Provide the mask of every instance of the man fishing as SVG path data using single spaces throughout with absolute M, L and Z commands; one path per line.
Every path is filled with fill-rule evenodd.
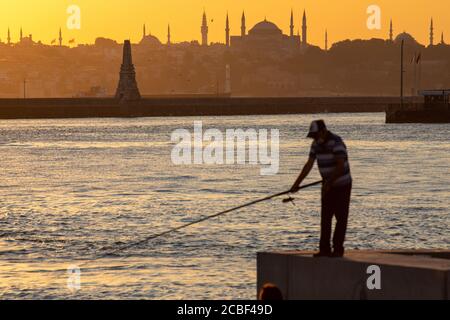
M 328 130 L 323 120 L 317 120 L 312 122 L 307 137 L 313 139 L 308 160 L 299 176 L 291 188 L 292 193 L 298 192 L 300 185 L 310 172 L 317 158 L 317 161 L 320 173 L 323 179 L 321 205 L 321 222 L 320 251 L 313 256 L 316 257 L 342 257 L 344 254 L 344 243 L 347 226 L 352 185 L 352 180 L 346 146 L 341 138 Z M 330 242 L 332 227 L 332 219 L 334 215 L 337 220 L 333 239 L 333 251 L 331 251 Z

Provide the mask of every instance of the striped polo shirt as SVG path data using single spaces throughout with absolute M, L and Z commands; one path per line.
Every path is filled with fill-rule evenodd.
M 329 131 L 328 139 L 323 144 L 319 144 L 315 140 L 312 144 L 310 152 L 310 157 L 317 160 L 320 173 L 324 181 L 330 180 L 337 164 L 337 159 L 344 159 L 344 171 L 342 175 L 334 181 L 333 187 L 337 187 L 346 186 L 352 182 L 352 180 L 348 158 L 347 149 L 345 144 L 341 138 Z

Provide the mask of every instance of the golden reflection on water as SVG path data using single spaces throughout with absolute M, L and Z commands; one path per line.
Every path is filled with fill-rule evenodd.
M 0 155 L 2 162 L 0 193 L 0 298 L 148 298 L 192 298 L 255 298 L 255 252 L 269 250 L 317 249 L 319 228 L 320 194 L 318 187 L 296 194 L 297 207 L 282 205 L 279 199 L 248 208 L 122 252 L 117 257 L 89 260 L 113 249 L 204 216 L 289 188 L 307 156 L 311 141 L 304 138 L 309 124 L 317 115 L 292 115 L 286 116 L 203 118 L 205 128 L 280 128 L 280 173 L 275 176 L 259 176 L 259 167 L 230 165 L 192 166 L 173 166 L 170 160 L 170 133 L 177 128 L 192 129 L 194 118 L 41 120 L 33 121 L 0 121 Z M 385 125 L 383 114 L 322 115 L 331 129 L 343 137 L 349 149 L 354 186 L 347 243 L 349 248 L 438 248 L 448 246 L 450 221 L 448 209 L 450 190 L 448 183 L 450 156 L 450 128 L 446 125 Z M 67 289 L 67 266 L 84 263 L 81 269 L 81 289 L 75 293 Z M 309 181 L 320 179 L 315 168 Z

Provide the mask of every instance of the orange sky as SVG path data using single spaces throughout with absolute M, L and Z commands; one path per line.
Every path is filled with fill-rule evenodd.
M 239 34 L 242 9 L 246 12 L 248 29 L 265 17 L 279 26 L 284 32 L 288 33 L 290 10 L 294 8 L 296 29 L 300 27 L 299 22 L 303 9 L 307 9 L 309 33 L 309 42 L 322 46 L 324 42 L 324 30 L 328 29 L 330 42 L 346 39 L 379 37 L 387 38 L 389 19 L 393 17 L 395 34 L 405 30 L 413 34 L 419 42 L 428 44 L 430 17 L 434 16 L 436 41 L 440 40 L 440 35 L 443 30 L 447 35 L 450 43 L 450 20 L 448 16 L 450 9 L 450 0 L 295 0 L 126 0 L 1 0 L 0 5 L 0 38 L 5 41 L 8 26 L 11 28 L 13 42 L 17 40 L 21 25 L 26 35 L 32 33 L 34 39 L 49 43 L 57 37 L 58 29 L 62 25 L 64 40 L 75 38 L 77 43 L 92 43 L 98 35 L 121 41 L 128 37 L 134 42 L 139 41 L 142 35 L 142 26 L 145 22 L 149 31 L 165 42 L 168 22 L 172 26 L 172 40 L 176 42 L 186 40 L 200 39 L 200 25 L 203 8 L 207 11 L 210 29 L 209 41 L 224 42 L 224 27 L 226 11 L 230 12 L 231 34 Z M 381 6 L 383 28 L 379 30 L 368 30 L 366 26 L 367 15 L 366 10 L 371 3 Z M 81 30 L 68 30 L 66 26 L 68 15 L 66 11 L 70 4 L 78 5 L 81 10 Z

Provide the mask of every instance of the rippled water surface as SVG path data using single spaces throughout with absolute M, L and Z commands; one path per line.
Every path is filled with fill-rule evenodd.
M 256 281 L 256 252 L 268 250 L 316 249 L 318 241 L 320 200 L 319 189 L 315 187 L 297 194 L 296 206 L 282 204 L 279 199 L 256 205 L 103 258 L 90 260 L 127 244 L 190 221 L 289 188 L 307 158 L 310 142 L 304 138 L 310 121 L 318 115 L 291 115 L 285 116 L 178 118 L 42 120 L 0 121 L 0 197 L 0 298 L 71 298 L 158 299 L 185 298 L 189 299 L 254 298 Z M 347 248 L 448 248 L 450 220 L 450 125 L 385 125 L 383 114 L 319 115 L 328 122 L 330 129 L 344 138 L 348 147 L 354 184 Z M 276 176 L 260 176 L 260 166 L 226 165 L 173 166 L 170 155 L 174 144 L 170 140 L 172 131 L 179 128 L 193 129 L 193 120 L 202 120 L 205 128 L 280 129 L 280 171 Z M 81 289 L 74 293 L 67 288 L 67 268 L 71 265 L 81 265 Z M 308 181 L 319 179 L 316 167 Z

